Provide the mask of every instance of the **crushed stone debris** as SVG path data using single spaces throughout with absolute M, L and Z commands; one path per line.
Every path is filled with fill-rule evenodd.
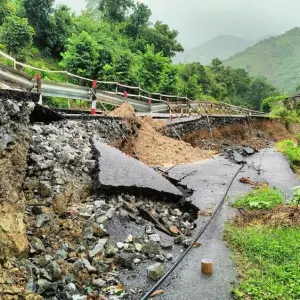
M 5 144 L 5 150 L 12 147 L 9 151 L 1 153 L 0 166 L 4 166 L 0 184 L 10 188 L 10 205 L 5 212 L 6 217 L 11 210 L 16 225 L 12 226 L 12 220 L 4 217 L 0 224 L 5 221 L 14 231 L 15 240 L 10 236 L 5 237 L 7 244 L 16 248 L 18 242 L 22 241 L 22 249 L 0 259 L 0 298 L 9 299 L 133 299 L 138 297 L 140 288 L 126 285 L 124 271 L 130 270 L 133 275 L 138 272 L 147 279 L 147 266 L 160 262 L 160 267 L 152 272 L 152 276 L 156 278 L 160 276 L 162 271 L 170 266 L 172 258 L 179 254 L 180 249 L 184 248 L 185 242 L 196 226 L 197 213 L 192 206 L 180 206 L 175 203 L 126 194 L 109 195 L 103 194 L 94 194 L 93 183 L 97 161 L 93 151 L 92 138 L 96 136 L 100 139 L 107 134 L 96 121 L 82 122 L 69 120 L 45 124 L 39 123 L 22 125 L 22 130 L 26 131 L 29 144 L 25 148 L 23 139 L 16 141 L 14 146 Z M 182 244 L 174 245 L 174 237 L 165 233 L 172 226 L 177 228 L 181 235 Z M 160 228 L 142 217 L 141 211 L 145 212 L 160 224 Z M 23 231 L 19 238 L 15 228 L 19 223 Z M 21 174 L 12 172 L 15 165 L 17 170 L 23 170 Z M 138 271 L 140 267 L 144 272 Z

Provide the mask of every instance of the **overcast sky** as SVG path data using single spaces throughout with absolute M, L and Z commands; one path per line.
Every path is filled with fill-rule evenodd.
M 179 39 L 185 48 L 196 46 L 216 36 L 227 34 L 254 40 L 271 35 L 283 33 L 287 30 L 296 26 L 300 26 L 300 20 L 299 16 L 300 8 L 300 0 L 193 0 L 139 0 L 147 4 L 151 9 L 153 14 L 152 20 L 161 20 L 169 25 L 173 28 L 178 30 L 180 34 Z M 65 3 L 74 10 L 78 12 L 85 7 L 85 0 L 57 0 L 57 3 Z

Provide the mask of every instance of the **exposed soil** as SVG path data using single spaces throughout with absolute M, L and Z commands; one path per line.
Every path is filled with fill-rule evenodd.
M 179 164 L 189 163 L 210 158 L 215 154 L 213 151 L 198 149 L 183 141 L 179 141 L 165 136 L 158 132 L 157 130 L 161 128 L 166 124 L 162 121 L 156 121 L 149 117 L 143 118 L 136 117 L 132 112 L 133 108 L 127 103 L 125 103 L 111 113 L 111 115 L 116 116 L 123 117 L 131 128 L 133 126 L 138 129 L 135 136 L 123 141 L 116 141 L 113 145 L 127 154 L 136 158 L 151 166 L 157 166 Z
M 300 132 L 300 124 L 298 123 L 293 123 L 295 124 L 290 124 L 288 125 L 289 129 L 292 133 L 297 134 Z
M 121 105 L 121 106 L 116 108 L 116 109 L 112 111 L 107 115 L 114 117 L 131 118 L 135 118 L 135 111 L 133 107 L 129 104 L 126 102 Z
M 255 211 L 249 211 L 243 209 L 239 210 L 240 214 L 241 215 L 237 216 L 232 220 L 235 225 L 240 226 L 251 226 L 262 225 L 285 226 L 300 226 L 300 206 L 292 205 L 281 205 L 271 210 Z
M 282 122 L 278 120 L 251 120 L 250 123 L 246 122 L 243 124 L 237 124 L 217 127 L 212 130 L 212 132 L 205 130 L 200 130 L 189 134 L 183 137 L 184 141 L 189 142 L 192 146 L 204 149 L 212 149 L 220 151 L 226 146 L 249 146 L 258 150 L 266 147 L 270 143 L 279 141 L 293 137 L 293 136 Z M 213 140 L 210 138 L 212 133 Z

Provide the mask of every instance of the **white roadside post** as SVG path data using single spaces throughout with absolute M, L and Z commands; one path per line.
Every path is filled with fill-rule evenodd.
M 96 96 L 97 82 L 98 81 L 94 80 L 92 82 L 92 92 L 93 90 L 92 96 L 92 100 L 91 115 L 95 115 L 96 113 L 97 98 Z

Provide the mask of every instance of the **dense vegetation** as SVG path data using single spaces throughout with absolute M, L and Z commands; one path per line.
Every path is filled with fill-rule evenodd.
M 280 95 L 278 96 L 272 96 L 264 99 L 261 104 L 261 110 L 267 113 L 270 113 L 270 117 L 279 118 L 280 118 L 285 121 L 287 128 L 291 124 L 300 123 L 300 100 L 296 97 L 294 98 L 288 97 L 285 95 Z
M 226 237 L 234 251 L 237 264 L 241 273 L 242 279 L 240 285 L 234 291 L 234 295 L 239 299 L 299 299 L 300 295 L 299 287 L 300 283 L 299 258 L 300 244 L 300 231 L 298 227 L 271 227 L 267 226 L 247 227 L 240 228 L 229 224 L 226 229 Z
M 300 168 L 300 135 L 299 133 L 297 143 L 291 140 L 286 140 L 278 143 L 277 146 L 278 150 L 282 152 L 288 159 L 290 162 L 292 167 L 295 171 Z
M 252 78 L 245 70 L 225 67 L 219 59 L 214 59 L 209 67 L 196 63 L 173 65 L 172 60 L 176 53 L 183 51 L 183 47 L 177 40 L 178 32 L 162 22 L 150 23 L 151 10 L 144 4 L 131 0 L 87 0 L 87 9 L 79 15 L 74 15 L 66 5 L 54 7 L 54 0 L 3 0 L 0 4 L 0 48 L 22 60 L 41 68 L 64 69 L 86 77 L 103 80 L 116 81 L 142 87 L 152 92 L 158 92 L 186 96 L 192 99 L 214 100 L 244 105 L 256 109 L 260 109 L 261 101 L 265 98 L 276 94 L 275 88 L 262 77 Z M 64 76 L 53 74 L 42 74 L 42 76 L 52 80 L 60 81 L 65 80 Z M 24 70 L 33 75 L 32 70 Z
M 240 53 L 225 61 L 225 65 L 231 66 L 237 68 L 245 68 L 252 76 L 266 76 L 271 83 L 282 93 L 291 94 L 295 92 L 300 83 L 299 81 L 300 63 L 300 28 L 295 28 L 282 35 L 270 38 L 262 41 Z
M 244 213 L 231 222 L 228 223 L 225 229 L 225 238 L 229 243 L 233 250 L 240 279 L 239 285 L 234 288 L 233 292 L 236 299 L 299 299 L 300 295 L 300 268 L 299 270 L 300 233 L 297 216 L 292 223 L 294 211 L 297 213 L 299 208 L 296 206 L 299 201 L 300 189 L 295 189 L 294 199 L 295 205 L 283 205 L 284 197 L 278 190 L 267 187 L 262 187 L 239 199 L 235 202 L 236 206 L 243 209 Z

